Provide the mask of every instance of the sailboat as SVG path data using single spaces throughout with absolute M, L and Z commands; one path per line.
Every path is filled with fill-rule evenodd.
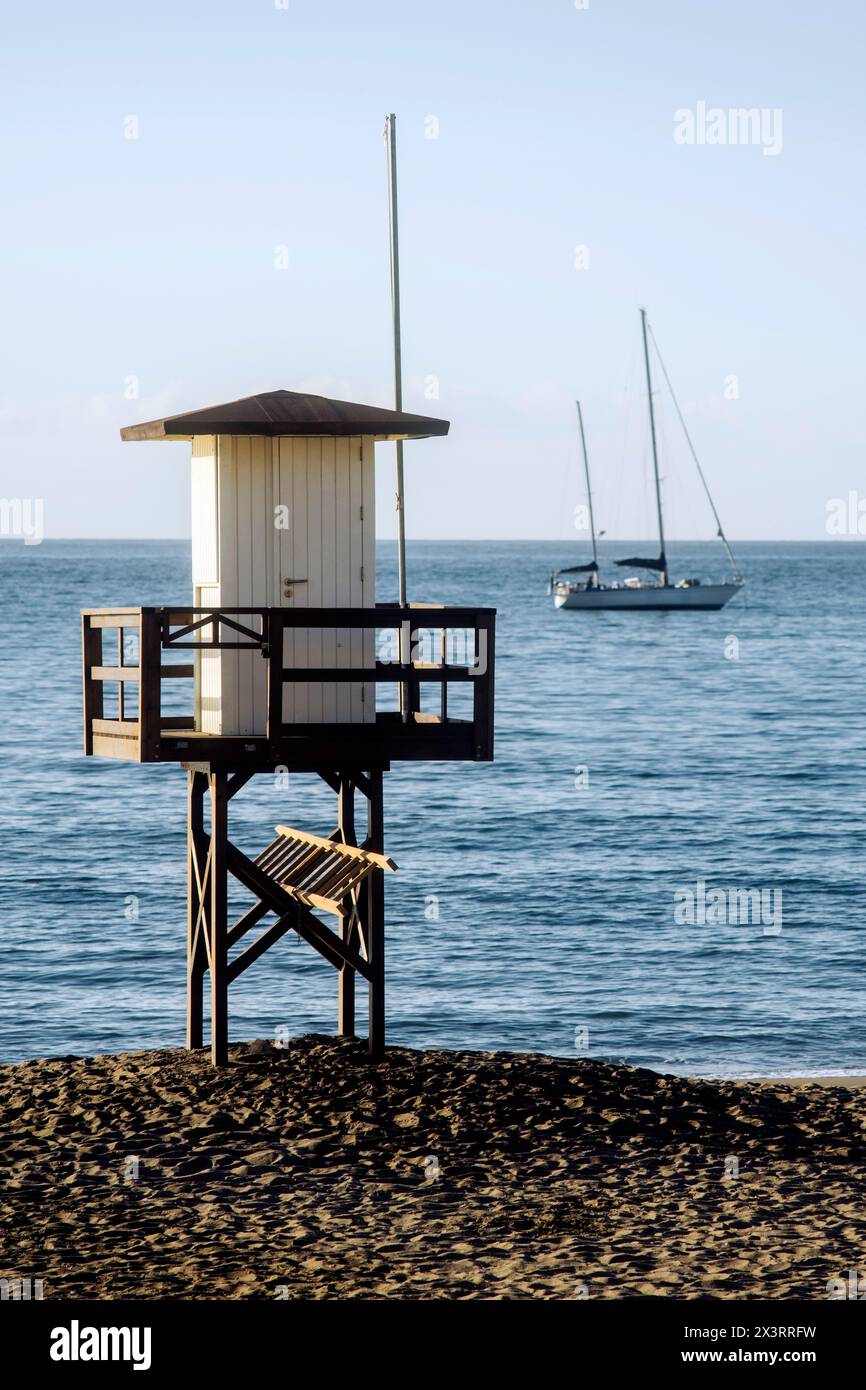
M 693 578 L 671 579 L 665 551 L 665 538 L 649 347 L 649 333 L 646 310 L 641 308 L 641 318 L 654 474 L 659 541 L 659 557 L 634 556 L 614 561 L 618 567 L 648 571 L 658 576 L 652 580 L 633 575 L 618 583 L 604 584 L 599 581 L 598 551 L 588 456 L 581 404 L 576 402 L 585 476 L 592 549 L 592 561 L 558 570 L 551 575 L 550 588 L 557 608 L 592 610 L 720 610 L 741 590 L 745 581 L 739 571 L 663 362 L 662 369 L 717 525 L 717 534 L 727 553 L 733 573 L 731 580 L 715 583 Z M 586 577 L 580 580 L 563 577 L 579 574 Z

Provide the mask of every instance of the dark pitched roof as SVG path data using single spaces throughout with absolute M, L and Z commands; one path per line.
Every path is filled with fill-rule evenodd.
M 385 439 L 418 438 L 446 435 L 450 426 L 448 421 L 368 405 L 329 399 L 318 395 L 278 390 L 123 428 L 120 435 L 123 440 L 190 439 L 197 435 L 257 435 L 344 436 L 365 435 Z

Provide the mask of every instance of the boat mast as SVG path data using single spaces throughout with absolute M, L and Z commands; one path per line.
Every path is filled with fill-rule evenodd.
M 580 401 L 576 401 L 583 457 L 592 545 L 592 558 L 597 570 L 597 545 L 589 467 L 582 412 Z
M 658 460 L 655 421 L 647 328 L 647 316 L 645 308 L 641 308 L 642 331 L 646 374 L 654 472 L 660 546 L 661 576 L 662 584 L 666 586 L 668 582 L 668 577 L 666 563 L 664 531 Z

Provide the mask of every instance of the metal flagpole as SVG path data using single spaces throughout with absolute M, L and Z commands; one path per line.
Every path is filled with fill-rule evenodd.
M 385 135 L 388 159 L 389 183 L 390 266 L 391 282 L 395 409 L 402 410 L 402 369 L 400 305 L 398 221 L 397 200 L 396 152 L 396 116 L 392 113 L 386 118 Z M 400 607 L 406 605 L 405 525 L 403 463 L 403 442 L 399 439 L 396 443 L 397 474 L 398 562 L 399 596 Z
M 391 286 L 395 408 L 402 411 L 402 364 L 400 307 L 399 258 L 396 155 L 396 114 L 390 113 L 386 118 L 384 131 L 388 164 L 388 184 L 390 247 L 390 270 Z M 396 440 L 396 502 L 398 537 L 398 575 L 399 607 L 407 606 L 403 452 L 403 440 Z M 401 625 L 400 634 L 400 664 L 406 664 L 408 654 L 405 649 L 405 633 Z M 407 718 L 407 693 L 405 685 L 400 684 L 401 713 Z

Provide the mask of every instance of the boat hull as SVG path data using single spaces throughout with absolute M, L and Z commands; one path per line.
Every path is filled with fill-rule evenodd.
M 648 586 L 644 588 L 603 588 L 566 592 L 554 590 L 555 607 L 588 611 L 719 611 L 743 588 L 742 584 L 728 583 L 687 587 Z

